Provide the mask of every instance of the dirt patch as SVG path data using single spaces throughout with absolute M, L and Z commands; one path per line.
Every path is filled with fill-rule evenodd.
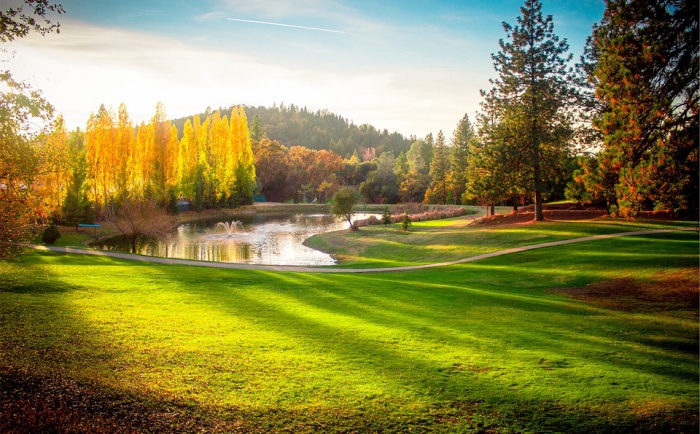
M 603 210 L 587 209 L 574 210 L 574 209 L 565 210 L 555 209 L 545 209 L 543 213 L 545 220 L 554 221 L 590 220 L 602 217 L 607 215 L 607 211 Z M 492 216 L 483 217 L 474 221 L 474 225 L 492 226 L 499 225 L 519 224 L 528 223 L 534 221 L 534 211 L 520 211 L 516 213 L 499 214 Z
M 700 302 L 699 277 L 699 269 L 694 267 L 679 270 L 658 272 L 652 279 L 643 281 L 630 278 L 617 279 L 579 287 L 554 289 L 553 292 L 605 308 L 626 311 L 675 311 L 680 310 L 693 311 L 697 316 Z

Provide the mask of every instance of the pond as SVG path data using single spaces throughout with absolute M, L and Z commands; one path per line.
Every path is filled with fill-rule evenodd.
M 335 260 L 330 255 L 302 245 L 303 241 L 315 234 L 348 228 L 348 223 L 328 214 L 263 214 L 234 216 L 179 225 L 177 232 L 163 240 L 148 239 L 139 241 L 137 245 L 137 253 L 152 256 L 232 263 L 252 264 L 314 266 L 335 264 Z M 115 237 L 92 244 L 95 248 L 124 252 L 132 251 L 127 237 Z M 356 213 L 353 219 L 363 219 L 375 214 Z

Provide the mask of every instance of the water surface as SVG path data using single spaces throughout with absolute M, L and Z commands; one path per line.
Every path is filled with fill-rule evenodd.
M 201 221 L 179 225 L 177 232 L 162 240 L 140 240 L 137 245 L 137 253 L 151 256 L 246 264 L 285 265 L 314 266 L 335 264 L 334 258 L 327 254 L 302 245 L 304 240 L 315 234 L 348 228 L 348 222 L 326 214 L 286 214 L 267 214 L 245 215 Z M 92 246 L 107 250 L 130 252 L 130 243 L 126 237 L 115 237 Z M 239 225 L 228 234 L 219 222 L 225 222 L 229 224 L 233 221 L 241 221 Z M 353 218 L 362 219 L 376 214 L 358 214 Z

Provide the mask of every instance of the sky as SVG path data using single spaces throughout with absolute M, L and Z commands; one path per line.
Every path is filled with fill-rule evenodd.
M 498 40 L 506 37 L 501 22 L 515 24 L 524 1 L 388 0 L 185 0 L 62 0 L 66 13 L 56 18 L 60 23 L 60 34 L 33 35 L 4 45 L 15 53 L 3 59 L 0 69 L 9 69 L 15 78 L 31 83 L 64 116 L 68 129 L 85 128 L 90 112 L 96 112 L 102 104 L 115 110 L 124 102 L 134 123 L 152 118 L 157 102 L 164 102 L 169 119 L 240 104 L 253 106 L 294 105 L 314 111 L 326 109 L 358 124 L 369 123 L 382 130 L 420 137 L 443 130 L 448 139 L 465 113 L 473 120 L 481 103 L 480 90 L 490 89 L 489 78 L 495 77 L 491 55 L 499 50 Z M 554 17 L 554 32 L 567 40 L 575 59 L 579 57 L 593 24 L 601 20 L 604 8 L 603 0 L 543 0 L 543 13 Z M 16 4 L 18 0 L 0 0 L 2 10 Z

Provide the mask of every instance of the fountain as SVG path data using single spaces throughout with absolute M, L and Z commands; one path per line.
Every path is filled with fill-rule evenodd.
M 237 230 L 237 229 L 243 225 L 241 221 L 231 221 L 230 223 L 228 222 L 219 222 L 215 225 L 215 229 L 221 226 L 224 228 L 226 236 L 229 238 L 234 237 Z

